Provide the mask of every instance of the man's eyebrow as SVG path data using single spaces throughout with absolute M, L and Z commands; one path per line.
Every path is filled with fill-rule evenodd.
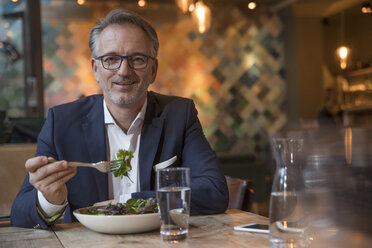
M 120 55 L 114 52 L 107 52 L 109 53 L 105 53 L 100 56 L 114 55 Z
M 114 56 L 114 55 L 121 56 L 128 56 L 139 55 L 143 55 L 148 56 L 144 53 L 140 52 L 136 52 L 126 55 L 121 55 L 117 53 L 113 52 L 109 52 L 105 53 L 101 55 L 100 54 L 100 58 L 102 56 L 111 56 L 109 55 Z

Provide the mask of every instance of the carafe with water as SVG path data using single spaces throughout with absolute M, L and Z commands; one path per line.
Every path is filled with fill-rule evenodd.
M 276 163 L 276 169 L 273 181 L 270 202 L 269 219 L 270 223 L 270 248 L 289 248 L 308 247 L 307 231 L 308 227 L 308 216 L 305 201 L 305 192 L 299 156 L 303 143 L 302 139 L 280 138 L 275 138 L 272 143 L 273 151 Z

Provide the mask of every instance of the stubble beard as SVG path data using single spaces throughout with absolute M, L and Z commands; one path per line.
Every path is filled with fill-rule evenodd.
M 105 96 L 108 97 L 111 102 L 120 107 L 130 107 L 135 106 L 142 98 L 144 93 L 145 94 L 146 93 L 148 88 L 148 84 L 144 83 L 141 83 L 139 88 L 135 88 L 131 93 L 126 95 L 126 96 L 123 95 L 118 92 L 114 92 L 106 86 L 108 85 L 104 83 L 99 78 L 99 83 L 103 91 Z M 111 81 L 111 83 L 109 85 L 113 83 Z

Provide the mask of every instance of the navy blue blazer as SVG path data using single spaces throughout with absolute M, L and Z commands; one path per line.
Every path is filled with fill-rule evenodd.
M 224 175 L 220 169 L 216 156 L 204 136 L 200 122 L 197 116 L 197 111 L 192 100 L 179 97 L 162 95 L 152 92 L 148 92 L 148 103 L 144 123 L 142 127 L 139 154 L 140 192 L 131 194 L 133 198 L 140 198 L 155 197 L 155 176 L 153 165 L 171 158 L 177 154 L 177 161 L 172 166 L 189 167 L 191 176 L 191 214 L 212 214 L 224 212 L 228 204 L 228 191 Z M 107 160 L 106 144 L 102 95 L 93 95 L 76 101 L 51 108 L 48 112 L 47 118 L 39 135 L 38 139 L 36 156 L 43 155 L 52 157 L 58 160 L 93 162 Z M 95 169 L 79 167 L 75 176 L 67 182 L 68 194 L 68 204 L 64 215 L 63 222 L 72 222 L 76 220 L 72 213 L 75 209 L 92 205 L 97 202 L 109 200 L 108 191 L 108 177 L 106 173 L 102 173 Z M 40 227 L 44 228 L 54 223 L 46 223 L 37 212 L 37 190 L 30 184 L 28 174 L 12 206 L 11 215 L 11 222 L 13 226 L 30 227 Z

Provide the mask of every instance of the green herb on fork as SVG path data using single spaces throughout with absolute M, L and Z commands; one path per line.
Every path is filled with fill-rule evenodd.
M 133 182 L 130 178 L 128 174 L 131 169 L 132 169 L 131 162 L 132 157 L 133 159 L 133 154 L 131 151 L 122 149 L 119 149 L 117 153 L 116 154 L 116 161 L 120 161 L 121 162 L 117 163 L 111 167 L 111 171 L 115 177 L 119 177 L 119 175 L 122 179 L 124 175 L 125 176 L 128 177 L 129 180 Z

